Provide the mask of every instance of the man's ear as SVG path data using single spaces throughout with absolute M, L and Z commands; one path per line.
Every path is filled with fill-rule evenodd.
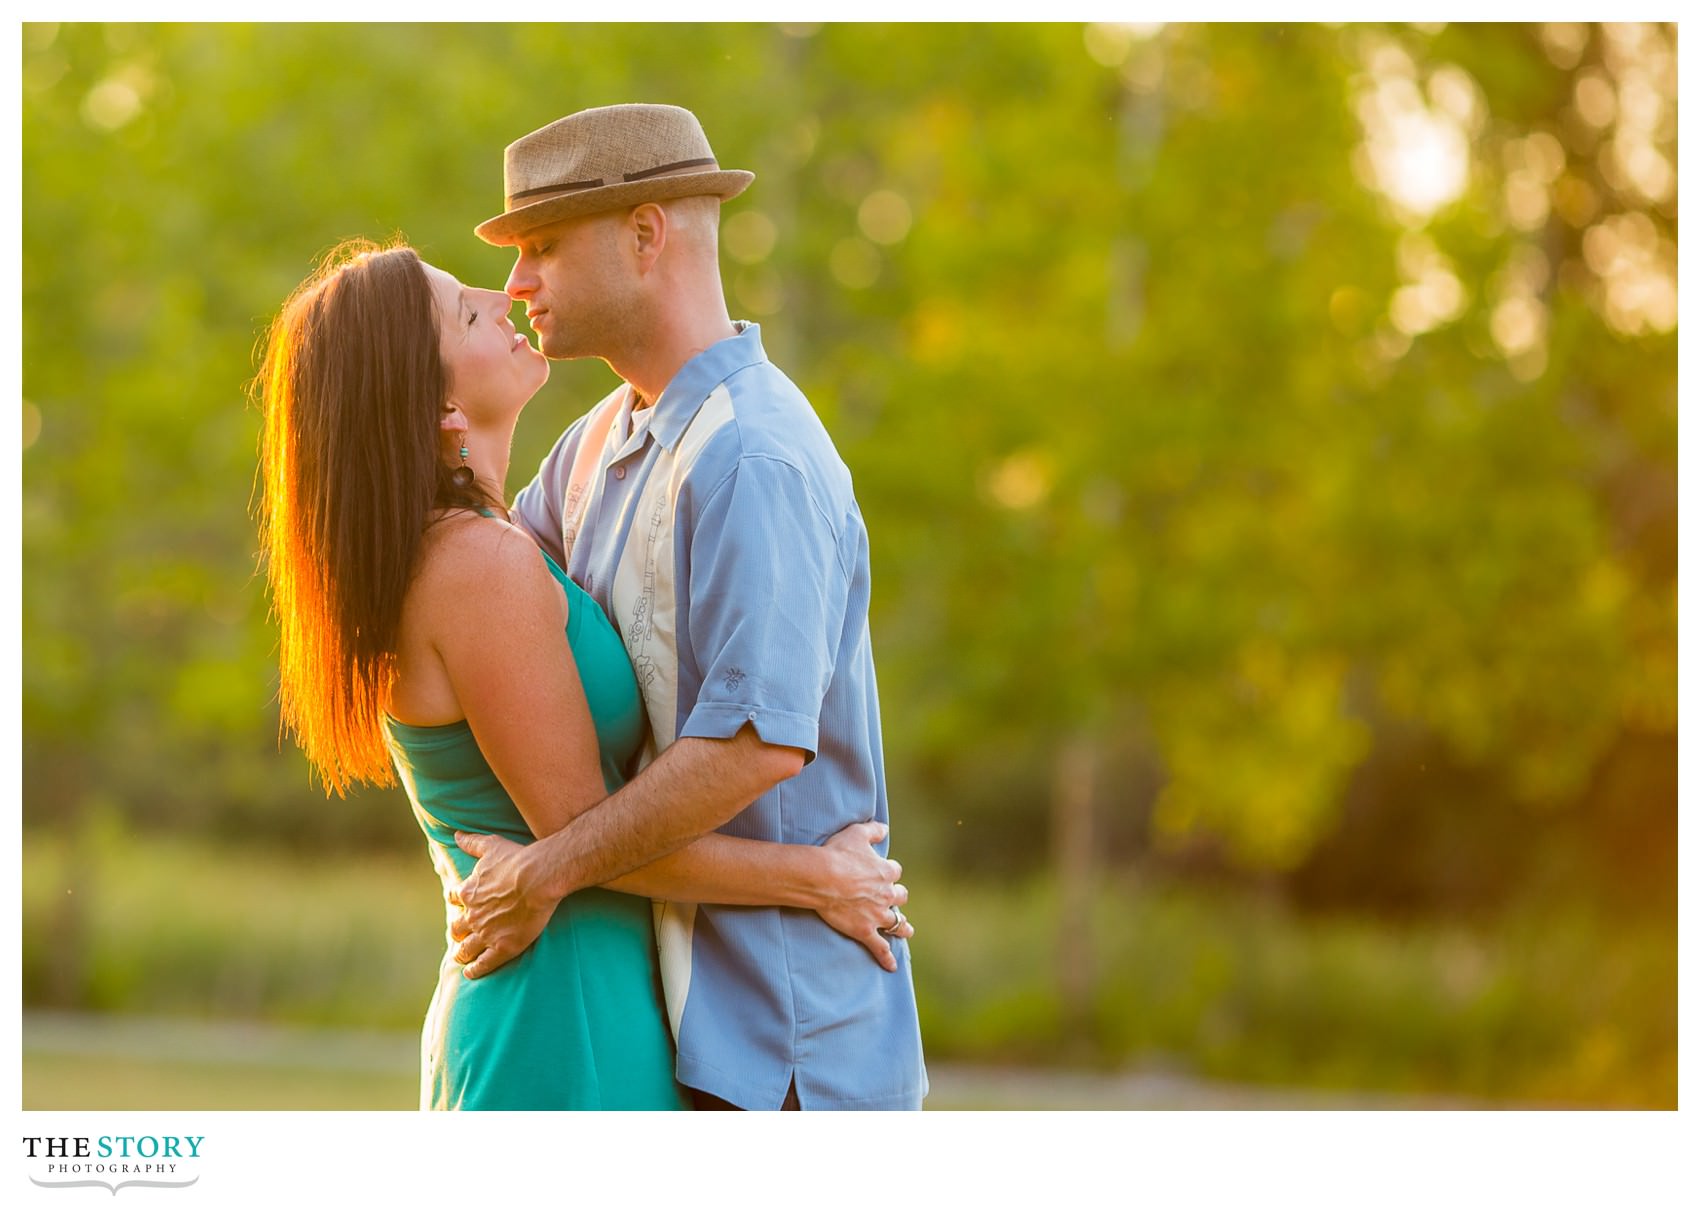
M 628 223 L 639 272 L 646 274 L 652 269 L 665 246 L 668 233 L 668 217 L 664 208 L 655 202 L 646 202 L 634 207 L 628 218 Z

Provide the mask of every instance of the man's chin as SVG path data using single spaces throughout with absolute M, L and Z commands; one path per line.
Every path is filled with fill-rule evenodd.
M 590 356 L 586 351 L 575 347 L 565 340 L 557 336 L 552 335 L 547 337 L 540 336 L 537 344 L 538 350 L 551 360 L 570 360 Z

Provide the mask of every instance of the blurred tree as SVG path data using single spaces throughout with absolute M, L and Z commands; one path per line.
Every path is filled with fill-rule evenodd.
M 890 634 L 915 637 L 894 673 L 919 724 L 894 738 L 943 788 L 1037 799 L 1043 783 L 973 775 L 1068 748 L 1080 728 L 1161 767 L 1151 819 L 1160 843 L 1220 840 L 1236 864 L 1281 869 L 1301 864 L 1335 825 L 1345 792 L 1379 737 L 1409 723 L 1434 734 L 1469 772 L 1477 810 L 1507 823 L 1574 805 L 1619 733 L 1674 730 L 1674 342 L 1672 208 L 1673 58 L 1660 28 L 1576 30 L 1528 26 L 1429 30 L 1224 27 L 1088 28 L 1083 53 L 1105 71 L 1082 71 L 1059 40 L 974 33 L 977 51 L 834 107 L 874 175 L 917 198 L 915 225 L 876 289 L 907 312 L 907 342 L 846 343 L 828 374 L 846 415 L 871 417 L 853 456 L 883 535 Z M 1603 158 L 1577 127 L 1568 97 L 1604 74 L 1554 49 L 1567 37 L 1601 54 L 1642 107 L 1642 140 Z M 1611 523 L 1613 496 L 1634 498 L 1650 550 L 1629 562 Z M 1617 383 L 1640 446 L 1599 429 L 1605 382 Z M 833 38 L 820 78 L 854 77 L 888 47 L 846 63 L 849 34 Z M 1018 87 L 979 97 L 972 73 L 991 57 Z M 1384 783 L 1382 811 L 1407 820 L 1433 807 Z M 1602 270 L 1644 275 L 1616 304 Z M 1635 488 L 1602 492 L 1601 458 Z M 1620 167 L 1639 162 L 1654 194 L 1639 193 Z M 905 146 L 923 141 L 941 154 L 904 161 Z M 1034 840 L 1033 824 L 1014 830 L 1017 854 Z M 1369 884 L 1376 856 L 1357 856 Z
M 37 826 L 107 802 L 137 821 L 293 838 L 308 815 L 314 836 L 411 844 L 412 827 L 393 794 L 325 806 L 296 754 L 276 747 L 270 646 L 247 511 L 258 419 L 242 398 L 256 337 L 316 255 L 346 235 L 408 233 L 429 258 L 469 280 L 499 284 L 509 260 L 469 234 L 500 203 L 499 148 L 570 109 L 639 97 L 683 103 L 701 114 L 720 156 L 759 175 L 727 212 L 722 250 L 733 313 L 762 321 L 769 349 L 814 400 L 854 471 L 876 551 L 874 620 L 900 829 L 954 863 L 1020 867 L 1046 849 L 1159 848 L 1375 897 L 1388 847 L 1428 820 L 1494 870 L 1530 836 L 1599 840 L 1625 812 L 1614 787 L 1653 797 L 1635 835 L 1675 834 L 1666 780 L 1675 728 L 1675 33 L 1669 26 L 293 26 L 67 25 L 24 27 L 24 813 Z M 516 444 L 514 487 L 564 424 L 612 382 L 601 365 L 560 364 Z M 1433 864 L 1409 868 L 1417 901 L 1451 887 Z M 1457 777 L 1418 777 L 1432 759 Z

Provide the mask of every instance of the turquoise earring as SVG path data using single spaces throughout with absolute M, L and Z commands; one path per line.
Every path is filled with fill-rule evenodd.
M 466 463 L 469 452 L 463 441 L 459 451 L 461 466 L 451 472 L 451 481 L 455 487 L 462 489 L 470 489 L 475 479 L 475 473 Z

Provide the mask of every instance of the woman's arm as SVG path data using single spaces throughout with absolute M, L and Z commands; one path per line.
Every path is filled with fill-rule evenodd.
M 604 885 L 615 890 L 660 899 L 739 905 L 779 905 L 812 910 L 836 930 L 861 943 L 887 971 L 896 971 L 896 960 L 883 929 L 892 923 L 892 906 L 907 904 L 908 892 L 899 881 L 901 865 L 878 854 L 872 846 L 886 836 L 886 826 L 874 821 L 848 826 L 819 846 L 786 844 L 708 834 L 688 846 Z M 914 932 L 906 918 L 891 936 L 908 939 Z
M 535 543 L 523 531 L 495 520 L 474 518 L 453 522 L 433 545 L 414 590 L 426 611 L 421 624 L 483 756 L 536 838 L 552 834 L 605 797 L 596 732 L 566 633 L 567 603 Z

